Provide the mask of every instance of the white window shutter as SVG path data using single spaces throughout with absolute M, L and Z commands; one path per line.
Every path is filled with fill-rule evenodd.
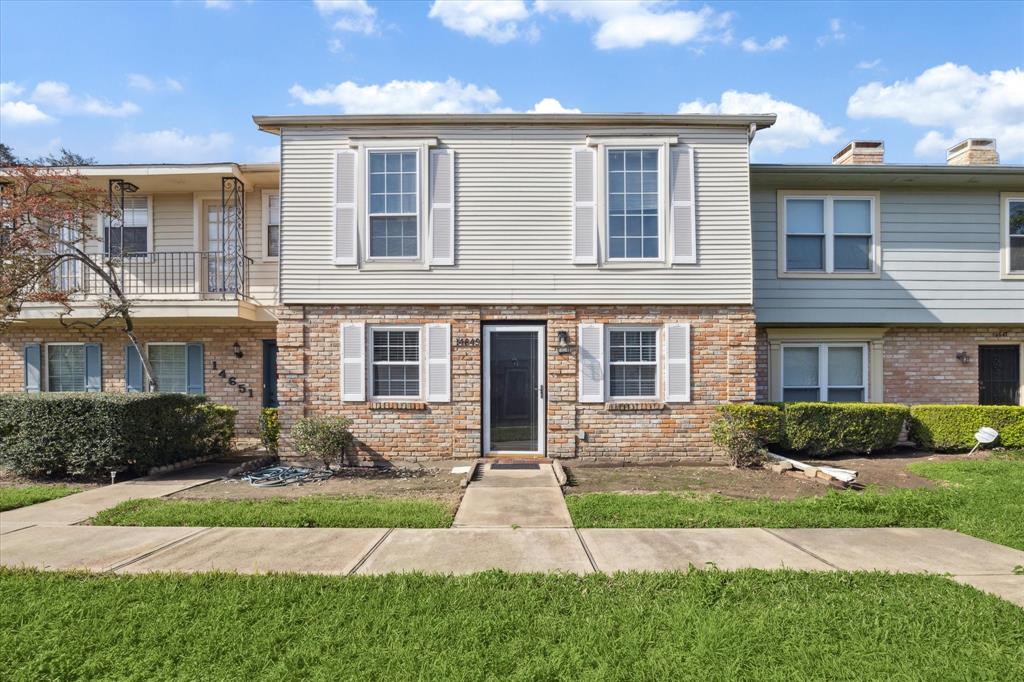
M 573 193 L 572 238 L 573 262 L 579 264 L 596 264 L 598 247 L 596 195 L 597 191 L 596 172 L 596 152 L 592 147 L 573 148 Z
M 336 153 L 335 220 L 335 239 L 334 260 L 336 264 L 354 265 L 358 263 L 357 213 L 356 209 L 357 157 L 355 150 L 341 150 Z
M 669 162 L 671 203 L 670 216 L 671 252 L 671 263 L 692 264 L 697 262 L 696 238 L 695 180 L 692 149 L 684 145 L 671 145 Z
M 454 265 L 455 261 L 454 161 L 454 151 L 447 149 L 432 149 L 429 154 L 430 166 L 430 223 L 431 241 L 430 264 L 435 265 Z
M 426 397 L 429 402 L 450 402 L 451 353 L 450 324 L 427 324 L 426 329 Z
M 342 401 L 349 402 L 365 401 L 365 391 L 366 371 L 365 367 L 366 345 L 365 327 L 364 323 L 342 323 L 340 333 L 341 361 L 341 387 Z
M 579 359 L 578 396 L 579 402 L 589 403 L 604 402 L 605 395 L 604 360 L 604 325 L 600 323 L 580 324 L 578 328 L 578 351 Z
M 690 325 L 683 323 L 666 325 L 666 351 L 665 386 L 666 402 L 690 402 L 691 371 L 690 350 Z

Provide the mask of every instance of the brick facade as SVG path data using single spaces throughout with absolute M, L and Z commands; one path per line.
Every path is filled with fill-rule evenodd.
M 882 365 L 884 402 L 915 404 L 977 404 L 979 399 L 979 370 L 978 365 L 979 345 L 1024 344 L 1024 327 L 919 326 L 888 327 L 882 340 Z M 757 400 L 764 401 L 771 399 L 769 388 L 769 348 L 766 334 L 762 328 L 757 331 Z M 956 357 L 961 352 L 967 353 L 967 361 L 963 362 Z
M 137 324 L 137 334 L 141 342 L 200 342 L 204 344 L 205 390 L 212 401 L 230 405 L 239 410 L 236 425 L 236 436 L 244 438 L 257 437 L 259 413 L 262 405 L 262 339 L 275 339 L 274 326 L 181 326 Z M 125 347 L 128 338 L 119 329 L 111 327 L 94 330 L 68 329 L 53 325 L 17 324 L 6 329 L 0 337 L 0 392 L 21 392 L 24 386 L 23 349 L 26 344 L 68 342 L 101 343 L 102 361 L 102 391 L 122 393 L 125 389 Z M 239 392 L 237 385 L 230 385 L 227 377 L 217 376 L 222 368 L 239 383 L 252 387 L 253 395 Z M 232 346 L 236 341 L 240 344 L 244 358 L 235 358 Z M 218 370 L 212 370 L 214 360 L 218 365 Z
M 278 308 L 279 392 L 283 436 L 295 421 L 305 415 L 344 415 L 352 420 L 362 460 L 476 457 L 482 454 L 482 390 L 480 345 L 457 345 L 459 339 L 479 339 L 483 323 L 514 320 L 546 323 L 547 455 L 590 462 L 661 462 L 710 458 L 713 454 L 708 430 L 717 403 L 754 400 L 754 316 L 748 306 L 402 306 L 282 306 Z M 679 404 L 643 403 L 629 406 L 579 403 L 577 399 L 577 353 L 557 353 L 557 332 L 566 331 L 575 344 L 579 322 L 660 325 L 670 322 L 691 323 L 692 402 Z M 448 403 L 422 403 L 404 406 L 368 401 L 342 403 L 340 396 L 340 324 L 347 321 L 374 324 L 452 324 L 452 400 Z M 586 431 L 586 440 L 578 439 L 578 431 Z M 284 451 L 291 451 L 285 437 Z

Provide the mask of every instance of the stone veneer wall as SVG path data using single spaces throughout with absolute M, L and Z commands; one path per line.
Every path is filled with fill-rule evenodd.
M 286 435 L 291 425 L 304 415 L 342 415 L 352 419 L 362 459 L 427 459 L 480 456 L 482 447 L 481 346 L 456 346 L 457 338 L 480 338 L 482 323 L 510 320 L 547 322 L 547 455 L 590 462 L 661 462 L 712 457 L 709 426 L 719 402 L 754 400 L 754 319 L 751 307 L 740 306 L 399 306 L 282 306 L 278 308 L 279 388 L 284 453 L 294 454 Z M 558 331 L 567 331 L 575 344 L 578 324 L 582 321 L 624 324 L 691 323 L 692 371 L 692 402 L 683 404 L 636 404 L 632 409 L 577 402 L 577 353 L 561 355 L 556 350 Z M 452 401 L 448 403 L 341 403 L 339 386 L 340 362 L 339 328 L 343 320 L 379 324 L 419 324 L 443 322 L 452 323 Z M 586 441 L 577 439 L 577 430 L 587 431 Z
M 978 387 L 978 345 L 1024 344 L 1024 327 L 908 326 L 904 327 L 889 327 L 883 338 L 883 389 L 885 402 L 912 404 L 976 404 L 979 398 Z M 757 400 L 762 401 L 770 400 L 768 380 L 768 342 L 764 331 L 759 329 L 757 335 Z M 966 364 L 956 358 L 957 352 L 966 351 L 969 358 Z
M 257 436 L 259 415 L 262 404 L 262 340 L 275 338 L 274 326 L 155 326 L 137 323 L 136 327 L 140 342 L 200 342 L 204 344 L 205 386 L 207 394 L 212 401 L 233 406 L 239 410 L 236 423 L 236 436 L 248 438 Z M 0 392 L 22 392 L 24 379 L 23 350 L 25 344 L 67 342 L 100 343 L 102 347 L 102 390 L 106 392 L 125 392 L 124 346 L 129 342 L 123 332 L 113 327 L 92 330 L 68 329 L 52 325 L 17 324 L 6 329 L 0 337 Z M 224 369 L 239 382 L 252 387 L 253 397 L 241 393 L 224 378 L 217 376 L 219 369 Z M 237 341 L 243 349 L 243 359 L 235 358 L 232 346 Z M 214 359 L 218 364 L 218 370 L 211 369 Z

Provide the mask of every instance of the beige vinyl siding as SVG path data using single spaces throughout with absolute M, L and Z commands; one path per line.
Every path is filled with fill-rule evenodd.
M 585 144 L 587 135 L 637 135 L 638 129 L 587 128 L 583 129 L 475 127 L 358 130 L 358 137 L 437 138 L 441 144 L 455 151 L 456 195 L 456 266 L 337 266 L 331 261 L 334 198 L 333 173 L 335 152 L 349 147 L 346 130 L 323 128 L 285 128 L 282 132 L 282 301 L 286 303 L 628 303 L 751 303 L 752 296 L 747 139 L 746 128 L 728 127 L 644 129 L 645 134 L 679 134 L 680 141 L 694 146 L 696 156 L 698 227 L 696 265 L 593 266 L 572 264 L 572 147 Z
M 777 278 L 777 238 L 776 187 L 758 187 L 752 194 L 755 276 L 755 309 L 759 323 L 855 323 L 1024 323 L 1024 281 L 1000 280 L 999 257 L 1000 235 L 999 191 L 989 190 L 880 190 L 882 260 L 880 279 Z
M 245 245 L 246 255 L 253 259 L 250 269 L 250 296 L 259 303 L 265 305 L 275 305 L 277 301 L 278 275 L 278 261 L 263 261 L 264 218 L 262 198 L 264 187 L 246 191 L 245 204 L 246 225 L 245 230 Z
M 195 240 L 193 206 L 193 197 L 191 193 L 173 194 L 161 194 L 150 195 L 149 199 L 152 203 L 153 229 L 153 243 L 150 248 L 151 251 L 180 252 L 195 250 Z

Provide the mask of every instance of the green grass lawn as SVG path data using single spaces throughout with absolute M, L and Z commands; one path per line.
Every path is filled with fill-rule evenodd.
M 1024 548 L 1024 456 L 1018 454 L 993 457 L 986 460 L 918 463 L 910 466 L 912 472 L 948 484 L 938 488 L 879 492 L 831 491 L 825 496 L 782 501 L 768 500 L 747 500 L 705 495 L 666 493 L 639 495 L 599 493 L 567 496 L 567 503 L 575 525 L 584 528 L 619 527 L 702 528 L 735 527 L 937 527 L 955 530 L 1020 549 Z
M 91 520 L 94 525 L 150 526 L 180 526 L 370 528 L 394 527 L 411 528 L 444 528 L 450 526 L 453 518 L 452 510 L 445 504 L 432 500 L 386 498 L 382 497 L 339 497 L 312 496 L 294 499 L 230 500 L 174 500 L 158 499 L 130 500 L 101 512 Z
M 158 575 L 125 576 L 48 573 L 0 570 L 0 668 L 8 680 L 75 679 L 192 680 L 701 680 L 1024 680 L 1024 622 L 1019 607 L 937 576 L 747 571 L 574 576 L 486 573 L 454 578 L 416 575 L 336 578 L 312 576 Z
M 34 486 L 23 486 L 19 487 L 9 486 L 0 487 L 0 511 L 5 511 L 63 497 L 80 491 L 80 488 L 64 485 L 36 485 Z

